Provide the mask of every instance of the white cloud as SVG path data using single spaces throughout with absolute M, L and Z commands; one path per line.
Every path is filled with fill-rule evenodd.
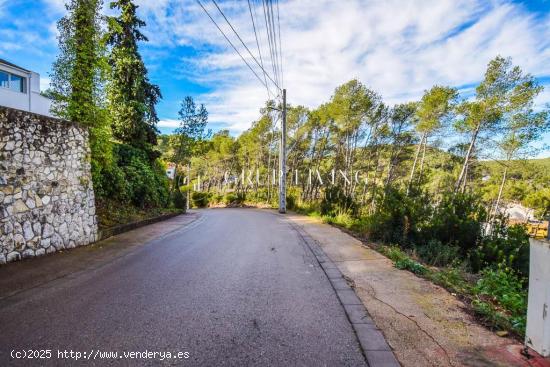
M 399 0 L 377 1 L 355 0 L 280 0 L 280 13 L 284 76 L 289 103 L 315 107 L 329 99 L 335 87 L 353 78 L 357 78 L 380 93 L 386 102 L 391 104 L 418 98 L 424 90 L 435 84 L 453 85 L 467 91 L 482 78 L 487 62 L 498 54 L 510 57 L 526 71 L 538 76 L 550 76 L 550 13 L 534 15 L 521 5 L 505 0 L 432 0 L 409 2 Z M 195 0 L 136 0 L 139 6 L 138 13 L 148 22 L 144 32 L 151 41 L 142 49 L 151 69 L 159 67 L 169 67 L 176 78 L 184 78 L 209 88 L 211 92 L 195 97 L 198 101 L 207 103 L 211 122 L 224 125 L 236 133 L 248 128 L 266 99 L 266 91 L 215 27 Z M 218 2 L 252 52 L 258 55 L 247 1 L 228 0 Z M 35 44 L 39 41 L 37 32 L 10 34 L 5 30 L 0 33 L 0 52 L 15 51 L 21 44 L 16 37 L 25 37 L 25 44 Z M 254 63 L 210 1 L 200 0 L 250 63 Z M 264 61 L 268 59 L 267 40 L 262 6 L 251 0 L 257 7 L 257 24 Z M 179 66 L 161 62 L 165 54 L 177 54 L 182 46 L 191 47 L 195 53 L 182 57 Z M 42 0 L 54 15 L 64 14 L 64 0 Z M 536 101 L 541 104 L 550 102 L 550 93 L 548 89 Z M 165 119 L 158 126 L 175 128 L 177 120 Z M 56 34 L 53 25 L 48 31 L 50 42 Z M 0 14 L 8 2 L 0 0 Z M 105 0 L 105 11 L 110 12 Z M 265 69 L 272 73 L 270 64 Z
M 422 91 L 437 83 L 462 86 L 477 82 L 481 79 L 488 61 L 498 54 L 509 56 L 525 70 L 539 76 L 550 75 L 550 15 L 537 19 L 520 6 L 504 1 L 485 2 L 481 0 L 404 2 L 399 0 L 370 2 L 355 0 L 340 1 L 322 0 L 302 0 L 298 1 L 280 1 L 280 12 L 283 52 L 284 79 L 290 103 L 314 107 L 329 99 L 335 87 L 354 77 L 381 93 L 388 104 L 418 98 Z M 258 111 L 267 97 L 265 90 L 232 49 L 195 1 L 144 1 L 139 2 L 148 20 L 148 32 L 152 45 L 172 47 L 191 44 L 199 55 L 183 59 L 177 68 L 185 70 L 180 76 L 213 88 L 213 92 L 205 96 L 212 121 L 226 124 L 234 132 L 245 130 L 258 115 Z M 226 1 L 220 5 L 251 50 L 257 55 L 255 40 L 247 2 Z M 203 1 L 208 10 L 236 45 L 240 44 L 211 3 Z M 264 23 L 257 25 L 260 33 L 264 59 L 268 57 Z M 258 15 L 264 14 L 260 6 Z M 239 47 L 244 56 L 247 51 Z M 253 65 L 250 56 L 245 58 Z
M 157 126 L 159 127 L 166 128 L 175 128 L 179 127 L 180 122 L 178 120 L 174 119 L 162 119 L 158 122 Z
M 41 75 L 40 78 L 40 90 L 43 91 L 44 91 L 50 87 L 51 79 L 52 78 L 46 77 Z

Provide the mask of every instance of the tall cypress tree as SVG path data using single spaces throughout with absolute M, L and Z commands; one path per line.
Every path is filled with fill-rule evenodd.
M 110 3 L 111 9 L 120 9 L 120 15 L 115 17 L 107 17 L 108 29 L 106 37 L 106 44 L 111 47 L 108 59 L 110 66 L 110 77 L 107 90 L 108 108 L 114 136 L 118 139 L 137 148 L 152 152 L 152 146 L 157 144 L 156 138 L 157 134 L 156 124 L 158 120 L 155 105 L 161 97 L 160 88 L 150 82 L 147 75 L 147 70 L 139 53 L 138 46 L 138 41 L 149 41 L 138 29 L 145 26 L 145 22 L 136 16 L 137 6 L 130 0 L 117 0 Z

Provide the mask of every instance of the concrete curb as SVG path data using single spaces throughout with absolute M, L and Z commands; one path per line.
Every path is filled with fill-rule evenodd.
M 180 212 L 170 213 L 161 215 L 156 217 L 146 219 L 139 221 L 128 223 L 117 226 L 112 227 L 99 230 L 97 242 L 101 241 L 113 236 L 126 232 L 151 224 L 166 220 L 180 215 L 185 213 L 185 210 Z
M 353 288 L 349 285 L 336 265 L 326 256 L 324 252 L 317 242 L 301 227 L 287 220 L 287 221 L 297 232 L 315 256 L 337 295 L 339 300 L 342 305 L 356 335 L 367 362 L 370 367 L 399 367 L 400 365 L 389 345 L 387 343 L 382 333 L 376 326 L 362 302 L 356 294 Z

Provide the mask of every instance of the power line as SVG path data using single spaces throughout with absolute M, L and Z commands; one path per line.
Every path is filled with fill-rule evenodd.
M 266 28 L 268 40 L 269 48 L 270 52 L 271 64 L 275 78 L 278 78 L 278 71 L 276 63 L 276 58 L 274 55 L 274 49 L 270 22 L 268 20 L 269 16 L 268 15 L 266 0 L 262 0 L 262 3 Z
M 280 58 L 281 78 L 281 84 L 284 89 L 284 83 L 283 62 L 282 48 L 281 35 L 281 31 L 279 13 L 279 0 L 276 0 L 277 18 L 278 33 L 279 41 L 279 54 Z
M 263 69 L 264 67 L 262 53 L 260 47 L 256 29 L 254 18 L 251 5 L 250 0 L 247 0 L 251 18 L 255 36 L 255 38 L 260 59 L 260 62 Z M 271 99 L 270 93 L 269 89 L 267 89 L 268 93 L 268 99 Z M 265 73 L 264 74 L 265 83 L 267 84 L 267 79 Z M 254 9 L 254 14 L 256 11 L 254 7 Z
M 280 91 L 279 83 L 274 81 L 271 77 L 265 70 L 263 67 L 254 56 L 244 42 L 240 36 L 231 23 L 220 8 L 215 0 L 212 0 L 212 1 L 218 10 L 237 37 L 245 48 L 249 54 L 264 73 L 264 75 L 268 77 L 275 85 Z
M 263 85 L 267 88 L 269 88 L 267 84 L 262 80 L 250 65 L 241 54 L 235 46 L 215 21 L 210 14 L 203 5 L 200 0 L 196 0 L 203 10 L 214 24 L 228 42 L 241 58 L 243 61 L 254 74 L 260 82 Z
M 277 70 L 277 79 L 280 84 L 280 76 L 279 53 L 279 47 L 277 44 L 277 35 L 276 33 L 275 24 L 273 6 L 273 1 L 271 0 L 266 0 L 268 5 L 268 10 L 269 20 L 271 27 L 272 39 L 274 46 L 274 53 L 276 62 Z

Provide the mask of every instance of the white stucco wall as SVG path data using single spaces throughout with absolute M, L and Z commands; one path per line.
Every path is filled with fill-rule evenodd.
M 530 240 L 530 261 L 529 284 L 528 307 L 526 334 L 526 343 L 532 348 L 544 357 L 550 356 L 550 242 L 546 240 L 531 239 Z
M 10 66 L 0 63 L 0 70 L 5 71 L 9 73 L 27 78 L 26 81 L 26 93 L 20 92 L 5 88 L 0 87 L 0 106 L 3 106 L 35 113 L 47 116 L 53 117 L 50 112 L 51 100 L 40 95 L 40 74 L 33 72 L 26 72 Z

